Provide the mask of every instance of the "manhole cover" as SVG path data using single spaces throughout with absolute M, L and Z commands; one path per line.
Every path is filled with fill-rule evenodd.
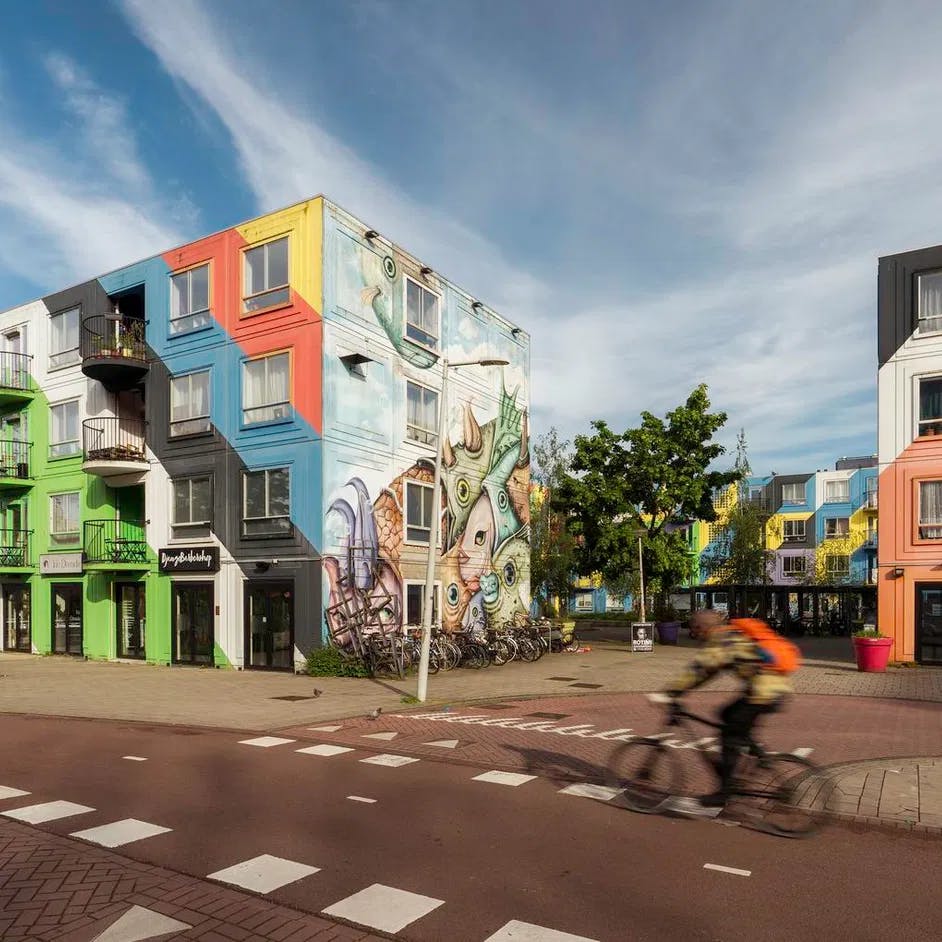
M 290 695 L 278 696 L 269 698 L 269 699 L 276 700 L 293 702 L 298 701 L 302 701 L 314 699 L 314 696 Z
M 603 685 L 599 684 L 585 683 L 571 683 L 570 686 L 581 688 L 597 689 L 602 687 Z
M 546 679 L 554 681 L 573 681 L 577 678 L 573 677 L 555 676 L 557 677 L 550 677 Z
M 534 717 L 556 720 L 566 718 L 571 714 L 566 714 L 546 712 L 535 712 L 526 715 Z

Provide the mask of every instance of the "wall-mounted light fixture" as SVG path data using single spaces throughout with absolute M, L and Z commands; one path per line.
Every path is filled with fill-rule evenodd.
M 472 310 L 477 310 L 483 307 L 483 303 L 478 300 L 474 300 L 471 305 Z
M 433 269 L 428 266 L 422 266 L 420 270 L 421 275 L 424 277 L 432 273 Z
M 377 238 L 379 234 L 376 230 L 369 229 L 365 231 L 364 236 L 365 239 L 370 240 Z
M 512 327 L 511 332 L 512 336 L 516 338 L 522 331 L 522 329 L 518 327 Z
M 255 571 L 259 573 L 263 573 L 269 570 L 270 566 L 270 563 L 263 561 L 255 561 Z
M 904 576 L 904 568 L 900 567 L 896 567 L 893 571 L 894 577 L 899 578 Z

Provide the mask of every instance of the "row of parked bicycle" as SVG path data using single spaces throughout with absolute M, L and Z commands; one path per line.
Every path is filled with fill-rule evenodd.
M 433 628 L 429 651 L 429 673 L 461 667 L 478 669 L 493 665 L 501 665 L 517 660 L 531 662 L 539 660 L 546 652 L 577 651 L 581 645 L 573 629 L 562 630 L 546 620 L 529 619 L 522 623 L 509 622 L 498 628 L 477 629 L 448 633 Z M 410 630 L 386 634 L 376 633 L 365 637 L 362 659 L 371 674 L 404 677 L 410 670 L 418 668 L 421 655 L 421 630 Z

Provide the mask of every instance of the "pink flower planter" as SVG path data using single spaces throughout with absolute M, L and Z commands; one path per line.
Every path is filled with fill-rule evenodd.
M 893 641 L 893 638 L 853 638 L 854 648 L 858 671 L 865 672 L 882 672 L 886 670 Z

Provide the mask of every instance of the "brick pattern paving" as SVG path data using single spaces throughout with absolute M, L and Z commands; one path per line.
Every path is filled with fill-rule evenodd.
M 14 822 L 0 821 L 0 939 L 7 941 L 30 939 L 63 942 L 89 942 L 135 904 L 189 924 L 193 928 L 166 938 L 207 942 L 239 942 L 247 939 L 277 942 L 381 942 L 381 937 L 310 914 L 306 914 L 250 894 L 135 861 L 122 856 Z

